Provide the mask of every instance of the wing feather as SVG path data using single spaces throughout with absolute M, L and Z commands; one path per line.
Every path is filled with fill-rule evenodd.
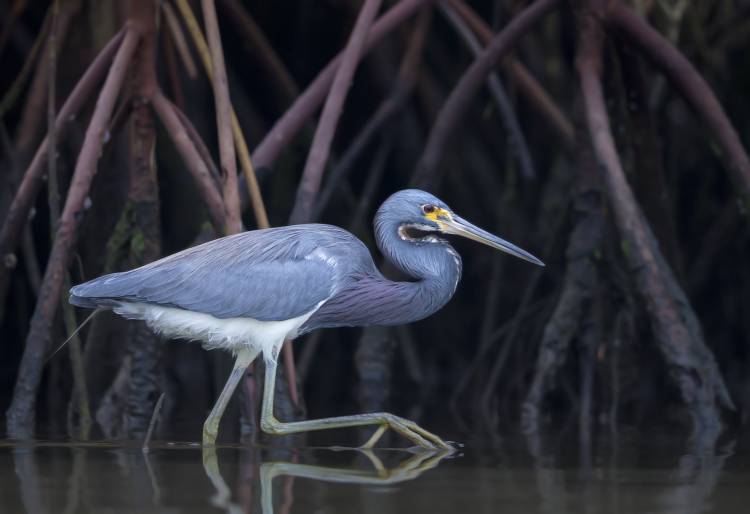
M 334 294 L 341 278 L 340 261 L 342 244 L 362 244 L 348 233 L 338 228 L 324 225 L 301 225 L 247 232 L 218 239 L 186 250 L 134 270 L 102 276 L 71 289 L 71 302 L 79 306 L 111 305 L 112 301 L 130 301 L 151 303 L 210 314 L 219 318 L 246 317 L 267 321 L 290 319 L 308 312 Z

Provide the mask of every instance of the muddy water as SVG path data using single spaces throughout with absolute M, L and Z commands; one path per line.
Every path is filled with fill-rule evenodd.
M 413 453 L 402 450 L 378 450 L 370 454 L 352 450 L 316 448 L 298 449 L 223 447 L 208 452 L 193 444 L 161 443 L 145 453 L 138 447 L 125 445 L 36 442 L 32 444 L 0 443 L 0 511 L 4 513 L 232 512 L 325 514 L 330 513 L 442 513 L 450 514 L 529 513 L 745 513 L 750 512 L 750 447 L 730 437 L 706 449 L 687 443 L 679 436 L 648 434 L 633 438 L 624 437 L 583 447 L 576 442 L 554 438 L 511 436 L 484 447 L 469 445 L 456 455 Z

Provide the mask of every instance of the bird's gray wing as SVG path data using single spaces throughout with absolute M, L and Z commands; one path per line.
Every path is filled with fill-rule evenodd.
M 246 317 L 267 321 L 289 319 L 309 312 L 335 292 L 337 280 L 336 262 L 326 252 L 326 244 L 330 242 L 330 234 L 301 226 L 247 232 L 219 239 L 194 247 L 134 270 L 104 276 L 71 289 L 71 302 L 86 307 L 97 305 L 111 305 L 113 301 L 131 301 L 151 303 L 210 314 L 219 318 Z

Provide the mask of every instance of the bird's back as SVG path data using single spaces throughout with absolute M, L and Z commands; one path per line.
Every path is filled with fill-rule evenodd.
M 91 308 L 99 306 L 110 307 L 122 302 L 133 302 L 153 304 L 209 314 L 218 318 L 247 317 L 263 321 L 285 320 L 304 314 L 334 295 L 352 275 L 377 272 L 367 248 L 352 234 L 335 226 L 320 224 L 306 224 L 251 231 L 220 238 L 169 256 L 134 270 L 106 275 L 72 288 L 70 299 L 72 304 Z

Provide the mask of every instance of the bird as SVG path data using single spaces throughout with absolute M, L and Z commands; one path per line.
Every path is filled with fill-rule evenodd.
M 443 235 L 463 236 L 542 267 L 543 261 L 515 245 L 476 226 L 454 213 L 443 200 L 420 189 L 405 189 L 390 195 L 377 210 L 374 220 L 375 242 L 386 259 L 410 280 L 392 281 L 379 272 L 366 245 L 351 233 L 333 225 L 311 223 L 247 231 L 223 237 L 184 250 L 133 270 L 105 275 L 70 288 L 69 303 L 82 308 L 109 309 L 126 318 L 144 321 L 152 331 L 167 338 L 199 341 L 207 349 L 226 349 L 236 356 L 233 370 L 203 426 L 202 445 L 215 445 L 220 419 L 237 385 L 249 364 L 261 353 L 265 368 L 265 375 L 259 427 L 268 434 L 287 434 L 335 428 L 375 426 L 375 431 L 362 447 L 371 449 L 389 428 L 425 449 L 448 449 L 452 446 L 414 422 L 387 412 L 380 412 L 282 423 L 274 415 L 274 390 L 278 358 L 283 342 L 322 328 L 402 325 L 424 319 L 442 308 L 455 293 L 462 273 L 462 259 Z

